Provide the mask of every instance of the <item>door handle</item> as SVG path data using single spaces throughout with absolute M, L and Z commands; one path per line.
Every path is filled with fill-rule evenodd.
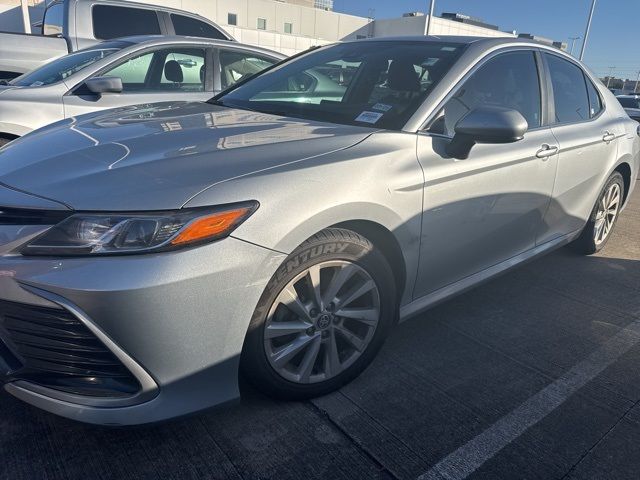
M 536 157 L 541 158 L 547 158 L 554 155 L 559 152 L 559 147 L 554 145 L 543 144 L 541 148 L 536 152 Z
M 616 138 L 615 134 L 606 131 L 602 139 L 604 142 L 608 143 L 612 141 Z

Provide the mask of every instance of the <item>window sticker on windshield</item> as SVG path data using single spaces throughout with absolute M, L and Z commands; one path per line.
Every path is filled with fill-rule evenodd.
M 364 111 L 354 120 L 356 121 L 373 124 L 374 124 L 384 115 L 381 113 L 368 111 Z
M 391 105 L 380 103 L 376 103 L 372 108 L 372 109 L 381 111 L 386 112 L 392 109 L 394 107 Z

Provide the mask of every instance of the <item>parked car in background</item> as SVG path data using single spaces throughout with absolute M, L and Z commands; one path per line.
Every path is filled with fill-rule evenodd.
M 272 51 L 228 41 L 170 36 L 139 36 L 110 41 L 67 55 L 13 80 L 7 86 L 0 86 L 0 146 L 35 129 L 62 119 L 100 110 L 129 105 L 174 100 L 203 101 L 240 80 L 256 73 L 284 59 L 283 55 Z
M 240 374 L 262 391 L 279 398 L 298 399 L 327 394 L 355 378 L 372 361 L 394 324 L 538 255 L 570 243 L 584 255 L 603 249 L 634 187 L 640 165 L 640 130 L 610 93 L 579 61 L 557 49 L 523 39 L 420 36 L 347 42 L 317 48 L 237 84 L 207 102 L 166 102 L 95 113 L 46 127 L 0 149 L 0 364 L 0 379 L 9 393 L 48 411 L 82 421 L 104 424 L 142 424 L 185 414 L 238 398 Z
M 164 7 L 121 0 L 55 0 L 47 7 L 44 16 L 41 34 L 0 33 L 0 79 L 11 79 L 38 67 L 54 59 L 75 51 L 86 48 L 101 41 L 136 35 L 171 35 L 190 36 L 226 40 L 234 40 L 229 34 L 216 24 L 198 15 L 184 11 Z
M 631 94 L 629 95 L 620 95 L 616 97 L 620 103 L 624 108 L 626 113 L 634 120 L 640 122 L 640 95 Z

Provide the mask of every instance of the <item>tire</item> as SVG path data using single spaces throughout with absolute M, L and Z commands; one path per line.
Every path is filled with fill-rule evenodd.
M 337 389 L 354 379 L 369 365 L 383 344 L 397 315 L 398 303 L 394 275 L 386 258 L 370 241 L 350 230 L 331 228 L 314 235 L 289 255 L 267 285 L 252 318 L 245 341 L 241 358 L 241 374 L 256 388 L 269 395 L 281 399 L 296 400 L 321 396 Z M 302 303 L 291 302 L 287 292 L 293 292 Z M 293 352 L 303 341 L 305 346 L 289 358 L 286 352 Z M 282 327 L 295 326 L 291 333 L 283 333 Z M 343 286 L 333 296 L 333 290 L 346 278 Z M 288 359 L 281 368 L 280 363 L 284 358 Z M 361 291 L 365 292 L 359 297 L 355 296 Z M 317 291 L 312 288 L 319 284 Z
M 624 179 L 619 172 L 614 172 L 609 178 L 600 194 L 587 223 L 581 234 L 578 238 L 572 245 L 573 249 L 579 253 L 587 255 L 595 254 L 603 249 L 609 240 L 617 222 L 625 193 Z M 615 207 L 606 209 L 607 214 L 604 216 L 605 208 L 605 202 L 609 208 L 615 203 Z M 612 193 L 612 197 L 607 196 Z

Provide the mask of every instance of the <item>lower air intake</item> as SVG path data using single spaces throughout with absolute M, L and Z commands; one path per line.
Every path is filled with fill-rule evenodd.
M 110 350 L 79 320 L 67 310 L 4 301 L 0 301 L 0 344 L 4 343 L 5 348 L 0 348 L 0 354 L 10 369 L 6 376 L 5 381 L 24 380 L 46 387 L 73 394 L 96 397 L 125 397 L 135 395 L 141 388 L 139 382 Z

